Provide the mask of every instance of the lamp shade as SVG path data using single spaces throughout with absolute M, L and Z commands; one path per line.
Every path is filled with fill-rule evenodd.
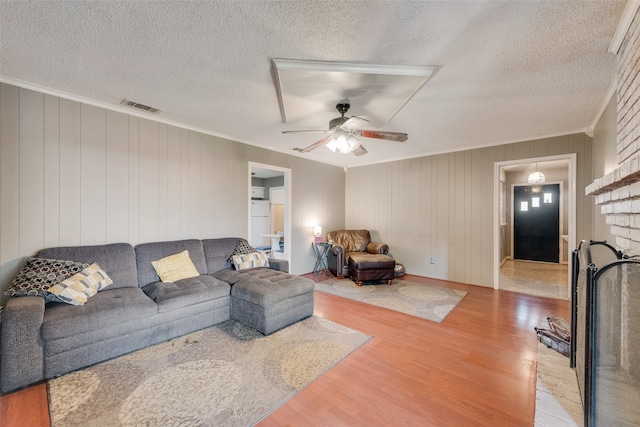
M 317 244 L 322 243 L 323 239 L 322 234 L 322 228 L 320 225 L 316 225 L 313 230 L 314 232 L 314 242 Z

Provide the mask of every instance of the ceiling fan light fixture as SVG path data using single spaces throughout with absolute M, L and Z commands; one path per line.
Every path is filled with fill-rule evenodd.
M 324 145 L 332 151 L 342 154 L 352 153 L 357 156 L 362 156 L 368 152 L 358 139 L 354 136 L 361 136 L 366 138 L 381 139 L 400 142 L 407 141 L 407 133 L 383 131 L 375 131 L 359 129 L 353 127 L 351 122 L 356 119 L 368 122 L 370 120 L 357 116 L 345 117 L 345 114 L 348 110 L 350 106 L 348 98 L 345 98 L 335 105 L 341 116 L 333 119 L 329 122 L 329 131 L 318 131 L 324 133 L 329 133 L 330 135 L 317 141 L 313 144 L 304 148 L 293 148 L 294 150 L 304 153 L 311 151 L 320 146 Z M 319 130 L 299 130 L 295 131 L 283 131 L 283 134 L 308 133 L 315 133 Z
M 325 145 L 332 151 L 342 154 L 346 154 L 350 153 L 356 149 L 360 146 L 360 142 L 353 136 L 343 131 L 339 130 L 334 138 Z

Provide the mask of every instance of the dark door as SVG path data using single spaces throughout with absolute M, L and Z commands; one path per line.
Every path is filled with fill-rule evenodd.
M 559 245 L 560 241 L 559 228 L 559 199 L 560 193 L 559 184 L 545 184 L 541 185 L 514 186 L 514 259 L 550 262 L 559 263 Z

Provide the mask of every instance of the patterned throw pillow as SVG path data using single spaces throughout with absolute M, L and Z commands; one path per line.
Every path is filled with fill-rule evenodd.
M 231 254 L 227 260 L 227 262 L 233 263 L 233 257 L 236 255 L 242 255 L 257 252 L 257 250 L 250 245 L 249 245 L 247 241 L 243 239 L 240 239 L 237 244 L 235 248 L 233 253 Z
M 80 272 L 56 284 L 49 289 L 49 292 L 57 296 L 56 301 L 59 301 L 74 305 L 83 305 L 91 297 L 101 290 L 113 283 L 109 276 L 95 263 L 89 266 Z
M 267 257 L 264 253 L 260 252 L 254 252 L 249 254 L 237 255 L 233 255 L 233 262 L 236 270 L 239 271 L 247 269 L 262 267 L 269 267 L 269 261 Z
M 66 260 L 47 259 L 43 258 L 29 257 L 25 266 L 21 270 L 13 281 L 12 285 L 4 294 L 10 296 L 40 296 L 44 298 L 47 303 L 53 301 L 57 298 L 49 292 L 50 287 L 85 269 L 90 264 Z
M 181 252 L 161 259 L 156 261 L 152 261 L 152 264 L 162 282 L 174 282 L 183 279 L 199 276 L 200 274 L 191 260 L 187 249 Z

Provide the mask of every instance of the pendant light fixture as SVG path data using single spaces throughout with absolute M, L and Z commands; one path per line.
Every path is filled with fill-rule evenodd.
M 528 178 L 528 183 L 531 184 L 541 184 L 545 182 L 545 175 L 537 170 L 537 162 L 535 165 L 535 172 L 531 173 Z

